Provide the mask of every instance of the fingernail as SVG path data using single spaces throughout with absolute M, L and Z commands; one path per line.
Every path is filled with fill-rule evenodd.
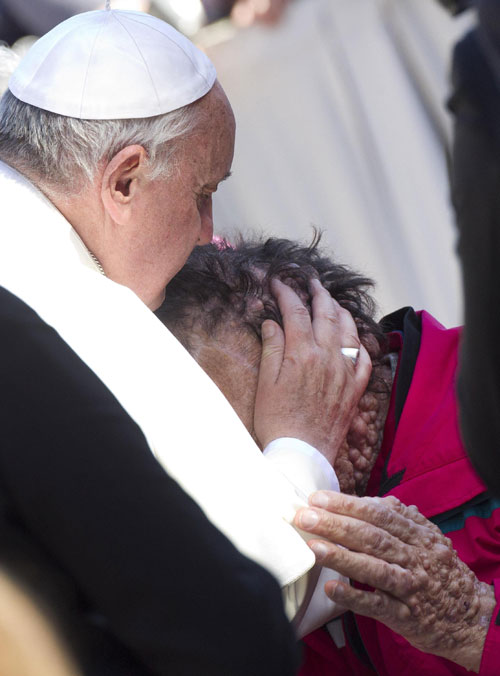
M 336 583 L 332 584 L 331 584 L 329 589 L 328 596 L 333 600 L 342 598 L 342 595 L 343 591 L 342 586 Z
M 310 504 L 321 508 L 327 508 L 328 504 L 328 500 L 327 496 L 323 493 L 319 492 L 313 494 L 310 498 Z
M 273 337 L 275 333 L 275 326 L 274 322 L 270 321 L 267 321 L 262 324 L 261 330 L 262 338 L 265 340 L 269 339 Z
M 300 515 L 300 524 L 302 528 L 307 529 L 313 528 L 317 524 L 319 520 L 318 514 L 312 510 L 305 509 Z
M 312 541 L 309 545 L 316 557 L 318 561 L 322 560 L 327 554 L 327 549 L 324 543 L 317 541 Z

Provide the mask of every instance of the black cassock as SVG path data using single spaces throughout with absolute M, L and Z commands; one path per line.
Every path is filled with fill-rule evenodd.
M 284 615 L 280 589 L 271 574 L 239 553 L 155 460 L 142 433 L 106 387 L 57 334 L 18 298 L 0 287 L 0 563 L 33 588 L 41 589 L 54 607 L 85 674 L 91 676 L 161 674 L 167 676 L 281 676 L 295 673 L 296 651 L 292 630 Z

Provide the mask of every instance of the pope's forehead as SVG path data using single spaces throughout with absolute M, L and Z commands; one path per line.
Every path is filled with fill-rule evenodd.
M 216 81 L 210 91 L 201 99 L 194 104 L 198 107 L 199 125 L 200 130 L 215 132 L 224 132 L 234 134 L 235 126 L 235 120 L 231 105 L 221 85 Z
M 230 105 L 221 88 L 208 93 L 198 104 L 198 121 L 193 133 L 187 137 L 182 147 L 184 159 L 204 183 L 214 183 L 213 188 L 216 189 L 216 184 L 225 179 L 229 175 L 233 157 L 235 130 L 234 117 Z

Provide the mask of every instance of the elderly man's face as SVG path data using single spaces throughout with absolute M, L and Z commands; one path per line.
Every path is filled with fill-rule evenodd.
M 209 337 L 201 333 L 195 333 L 190 337 L 193 355 L 199 364 L 216 384 L 231 404 L 247 429 L 258 443 L 254 433 L 253 413 L 256 393 L 261 352 L 261 344 L 258 339 L 239 327 L 228 324 L 214 336 Z
M 195 245 L 210 243 L 213 233 L 212 208 L 212 196 L 219 184 L 229 175 L 234 149 L 235 123 L 231 108 L 220 85 L 216 84 L 212 90 L 199 105 L 202 121 L 193 134 L 182 142 L 174 160 L 175 165 L 169 177 L 153 181 L 146 188 L 141 210 L 142 214 L 135 241 L 130 244 L 137 248 L 135 259 L 149 285 L 161 291 L 183 265 Z
M 196 331 L 190 337 L 193 355 L 199 364 L 216 384 L 228 400 L 255 441 L 260 445 L 254 431 L 254 407 L 262 348 L 260 340 L 236 323 L 226 323 L 214 336 L 210 337 Z
M 221 390 L 240 418 L 256 442 L 260 445 L 254 433 L 254 407 L 258 378 L 261 353 L 261 344 L 259 340 L 244 329 L 235 325 L 227 324 L 212 337 L 199 334 L 190 336 L 194 358 Z
M 213 336 L 209 336 L 195 326 L 189 339 L 192 353 L 195 359 L 221 390 L 258 444 L 254 431 L 254 407 L 258 378 L 261 353 L 261 342 L 236 320 L 226 322 Z M 378 399 L 376 395 L 367 392 L 363 396 L 347 437 L 338 452 L 334 466 L 342 492 L 353 493 L 361 486 L 363 491 L 376 455 L 362 456 L 359 449 L 369 449 L 372 453 L 378 442 L 387 412 L 389 397 Z M 353 447 L 356 459 L 353 465 Z

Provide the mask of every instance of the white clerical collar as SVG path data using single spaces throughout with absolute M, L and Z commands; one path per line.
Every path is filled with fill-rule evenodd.
M 297 507 L 303 504 L 290 483 L 264 458 L 226 399 L 186 351 L 132 291 L 98 274 L 84 245 L 64 216 L 22 176 L 0 162 L 0 192 L 3 216 L 0 222 L 0 284 L 19 297 L 37 312 L 89 366 L 107 386 L 142 429 L 154 453 L 170 474 L 200 505 L 210 519 L 244 553 L 268 568 L 284 587 L 303 575 L 314 565 L 314 555 L 291 524 Z

